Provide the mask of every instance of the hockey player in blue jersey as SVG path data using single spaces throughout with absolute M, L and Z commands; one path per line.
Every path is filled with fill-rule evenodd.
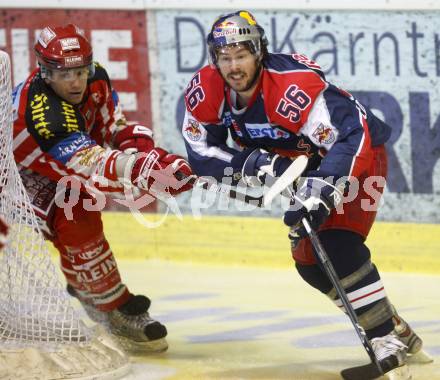
M 329 280 L 317 262 L 310 242 L 300 222 L 305 215 L 315 228 L 333 264 L 361 324 L 371 342 L 376 355 L 380 360 L 394 355 L 396 366 L 392 371 L 398 378 L 407 379 L 410 375 L 406 363 L 408 354 L 415 354 L 422 349 L 422 341 L 396 312 L 386 294 L 378 271 L 372 261 L 365 241 L 376 216 L 376 207 L 366 208 L 364 202 L 376 205 L 383 191 L 387 168 L 387 157 L 384 145 L 390 136 L 391 129 L 345 91 L 328 82 L 318 64 L 301 54 L 270 54 L 267 49 L 268 43 L 263 29 L 248 11 L 239 11 L 222 16 L 215 21 L 207 38 L 210 63 L 195 74 L 185 92 L 186 112 L 182 130 L 190 164 L 197 175 L 214 177 L 219 181 L 232 167 L 233 177 L 249 184 L 266 178 L 279 176 L 291 162 L 291 158 L 301 154 L 308 155 L 310 163 L 305 174 L 306 178 L 298 188 L 284 217 L 284 222 L 289 226 L 293 257 L 297 271 L 306 282 L 330 298 L 338 307 L 343 306 Z M 353 182 L 359 184 L 359 191 L 352 201 L 340 204 Z M 229 134 L 241 149 L 226 145 Z M 368 191 L 367 184 L 371 184 L 369 178 L 380 178 L 372 184 L 374 191 Z M 336 185 L 341 178 L 349 179 L 344 188 Z

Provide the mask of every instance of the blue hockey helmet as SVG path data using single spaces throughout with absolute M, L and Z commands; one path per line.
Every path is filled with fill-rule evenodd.
M 238 44 L 245 44 L 251 53 L 261 60 L 267 51 L 268 42 L 263 28 L 257 22 L 253 15 L 249 11 L 242 10 L 236 12 L 220 16 L 214 22 L 210 32 L 207 37 L 207 41 L 209 54 L 209 64 L 216 67 L 218 50 L 223 47 Z

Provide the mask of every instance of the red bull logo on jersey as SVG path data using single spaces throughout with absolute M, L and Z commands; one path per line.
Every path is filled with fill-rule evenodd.
M 290 133 L 287 132 L 275 127 L 273 127 L 268 124 L 250 124 L 246 123 L 245 127 L 251 138 L 255 139 L 264 138 L 269 138 L 277 140 L 280 139 L 287 139 L 290 137 Z
M 315 129 L 315 130 L 312 135 L 312 138 L 316 140 L 319 144 L 332 144 L 336 139 L 335 133 L 331 127 L 327 127 L 321 124 Z
M 192 141 L 198 141 L 202 138 L 202 133 L 200 129 L 200 126 L 198 122 L 194 120 L 188 120 L 187 126 L 183 129 L 188 138 Z

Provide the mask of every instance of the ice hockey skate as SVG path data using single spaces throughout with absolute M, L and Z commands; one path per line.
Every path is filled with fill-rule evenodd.
M 385 336 L 372 339 L 371 342 L 375 355 L 381 364 L 386 362 L 388 365 L 387 367 L 381 366 L 390 380 L 408 380 L 412 378 L 407 364 L 407 357 L 408 347 L 404 344 L 401 341 L 393 332 Z
M 117 309 L 110 312 L 104 312 L 99 310 L 79 297 L 74 289 L 68 285 L 67 287 L 68 293 L 78 299 L 89 317 L 93 321 L 101 324 L 108 329 L 110 333 L 117 337 L 122 347 L 128 352 L 132 354 L 137 354 L 154 353 L 166 351 L 168 347 L 166 339 L 167 332 L 166 327 L 159 322 L 151 318 L 148 312 L 150 301 L 147 297 L 140 295 L 132 296 L 129 301 Z
M 394 315 L 393 318 L 394 328 L 394 332 L 402 343 L 408 347 L 408 357 L 407 362 L 410 364 L 422 364 L 431 363 L 433 360 L 431 356 L 423 350 L 423 343 L 422 339 L 418 336 L 404 319 L 398 315 L 394 307 L 393 308 Z
M 383 372 L 386 379 L 393 380 L 410 380 L 412 377 L 407 364 L 407 355 L 408 347 L 404 344 L 401 341 L 393 331 L 391 333 L 382 337 L 373 338 L 371 341 L 372 348 L 382 370 L 382 374 L 376 364 L 372 362 L 366 365 L 344 369 L 341 373 L 344 380 L 367 380 L 381 378 Z

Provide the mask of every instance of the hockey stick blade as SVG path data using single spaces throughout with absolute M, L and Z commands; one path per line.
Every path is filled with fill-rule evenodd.
M 266 207 L 271 204 L 271 203 L 276 196 L 280 194 L 289 186 L 293 184 L 295 180 L 299 178 L 307 167 L 308 159 L 306 155 L 302 155 L 297 157 L 287 169 L 275 182 L 268 190 L 264 196 L 263 206 Z
M 371 362 L 371 363 L 365 365 L 348 368 L 341 371 L 341 375 L 343 379 L 348 380 L 368 380 L 377 379 L 383 376 L 378 367 L 375 363 Z M 393 356 L 392 356 L 380 361 L 380 365 L 382 368 L 384 373 L 388 372 L 392 370 L 398 366 L 397 359 Z
M 348 368 L 341 371 L 341 375 L 343 379 L 348 380 L 370 380 L 378 378 L 382 376 L 377 366 L 373 363 L 370 363 L 365 365 Z

